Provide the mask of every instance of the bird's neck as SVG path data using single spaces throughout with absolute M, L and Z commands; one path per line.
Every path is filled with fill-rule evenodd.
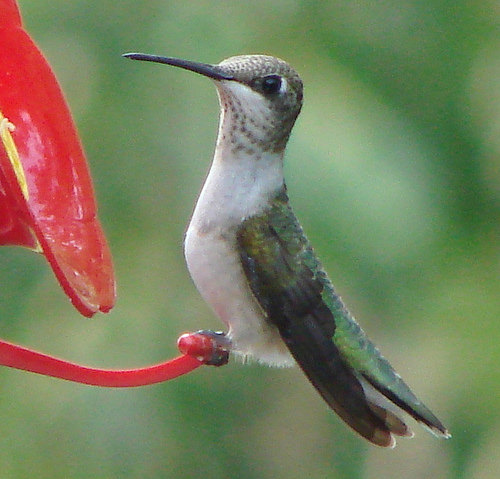
M 265 151 L 250 143 L 248 138 L 243 139 L 236 134 L 234 122 L 232 122 L 231 113 L 226 112 L 221 117 L 218 137 L 213 161 L 195 209 L 192 220 L 205 227 L 209 225 L 221 228 L 230 228 L 241 223 L 244 219 L 262 212 L 284 188 L 283 165 L 283 151 L 277 152 Z

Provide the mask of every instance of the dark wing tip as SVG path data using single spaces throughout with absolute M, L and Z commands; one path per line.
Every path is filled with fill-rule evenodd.
M 438 427 L 434 425 L 430 425 L 424 422 L 419 420 L 420 424 L 432 434 L 437 437 L 443 439 L 450 439 L 452 436 L 448 429 L 445 427 L 440 423 Z
M 404 423 L 389 412 L 372 404 L 366 396 L 360 380 L 344 362 L 337 348 L 330 338 L 318 328 L 317 319 L 318 314 L 332 315 L 330 311 L 323 306 L 318 305 L 312 314 L 306 314 L 298 320 L 289 322 L 286 328 L 278 327 L 282 336 L 290 351 L 312 384 L 331 408 L 339 415 L 341 419 L 355 431 L 373 444 L 383 447 L 395 447 L 395 440 L 392 434 L 409 436 L 411 433 Z
M 447 439 L 451 437 L 450 432 L 434 414 L 408 390 L 412 396 L 412 400 L 405 399 L 382 385 L 382 384 L 365 375 L 364 374 L 364 379 L 376 390 L 382 395 L 412 417 L 427 430 L 437 437 Z

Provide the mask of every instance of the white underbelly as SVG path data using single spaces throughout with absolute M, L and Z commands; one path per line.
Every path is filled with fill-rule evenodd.
M 273 365 L 286 366 L 293 364 L 293 360 L 275 327 L 267 322 L 261 309 L 254 297 L 248 285 L 239 257 L 235 248 L 235 238 L 222 237 L 218 228 L 200 232 L 191 224 L 185 237 L 185 256 L 190 274 L 197 288 L 204 299 L 221 319 L 229 328 L 228 334 L 234 352 L 244 356 L 250 356 L 261 362 Z

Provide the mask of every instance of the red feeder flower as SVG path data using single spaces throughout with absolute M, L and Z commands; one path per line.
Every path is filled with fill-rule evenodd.
M 89 317 L 98 311 L 107 312 L 113 307 L 115 300 L 115 284 L 110 252 L 97 217 L 93 188 L 85 157 L 70 113 L 56 79 L 42 54 L 22 27 L 20 14 L 15 0 L 0 0 L 0 245 L 20 245 L 44 254 L 62 287 L 80 313 Z
M 91 316 L 98 311 L 107 312 L 113 307 L 115 299 L 115 284 L 110 252 L 96 214 L 96 207 L 91 180 L 82 148 L 68 108 L 56 79 L 44 57 L 22 27 L 20 13 L 15 0 L 0 0 L 0 245 L 17 245 L 26 247 L 45 255 L 62 287 L 76 308 L 85 316 Z M 203 364 L 222 365 L 227 362 L 226 344 L 214 334 L 202 332 L 183 335 L 178 342 L 182 356 L 149 367 L 126 370 L 111 370 L 91 368 L 70 362 L 0 340 L 0 365 L 91 385 L 110 387 L 134 387 L 169 380 L 192 371 Z

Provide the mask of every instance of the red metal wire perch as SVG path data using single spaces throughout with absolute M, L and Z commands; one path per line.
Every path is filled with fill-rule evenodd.
M 221 365 L 226 363 L 228 352 L 223 348 L 218 340 L 217 335 L 211 337 L 211 332 L 200 332 L 191 334 L 185 334 L 180 337 L 178 342 L 179 348 L 183 354 L 173 359 L 154 365 L 142 368 L 121 370 L 112 370 L 87 367 L 51 356 L 0 340 L 0 365 L 85 384 L 104 387 L 135 387 L 153 384 L 169 380 L 188 373 L 204 364 Z

